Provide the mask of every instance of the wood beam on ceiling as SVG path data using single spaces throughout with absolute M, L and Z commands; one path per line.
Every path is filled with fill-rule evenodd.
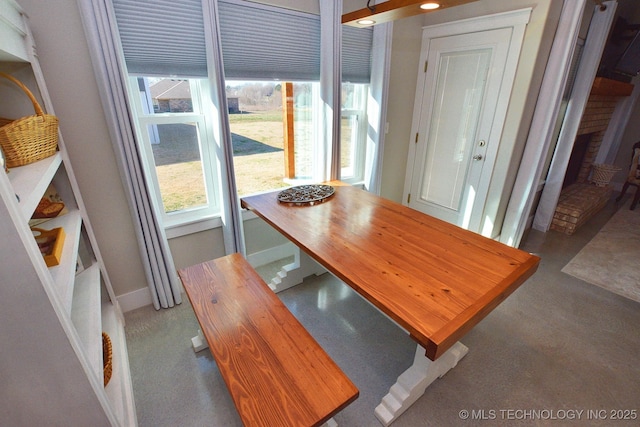
M 373 6 L 374 12 L 367 7 L 342 15 L 342 24 L 363 28 L 375 24 L 363 25 L 356 22 L 363 19 L 370 19 L 374 20 L 376 24 L 387 22 L 420 14 L 432 12 L 446 8 L 452 7 L 474 2 L 479 0 L 390 0 Z M 438 9 L 428 10 L 421 9 L 419 5 L 430 2 L 441 4 Z

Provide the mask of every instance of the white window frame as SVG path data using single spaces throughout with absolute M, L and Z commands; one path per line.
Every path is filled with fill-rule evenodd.
M 354 139 L 353 134 L 351 143 L 354 148 L 351 156 L 352 162 L 351 166 L 345 168 L 341 168 L 341 180 L 352 185 L 357 184 L 361 184 L 364 180 L 364 174 L 367 144 L 367 129 L 368 125 L 367 110 L 367 103 L 370 86 L 369 84 L 357 84 L 355 90 L 354 96 L 357 98 L 356 105 L 360 105 L 362 109 L 349 109 L 345 108 L 341 109 L 341 119 L 355 117 L 357 123 L 357 127 Z
M 220 179 L 217 153 L 219 148 L 215 141 L 213 129 L 215 125 L 212 119 L 211 103 L 203 102 L 209 91 L 207 79 L 190 79 L 193 112 L 165 113 L 149 113 L 149 106 L 143 104 L 138 87 L 138 76 L 130 75 L 128 81 L 134 116 L 136 120 L 136 131 L 145 163 L 145 174 L 150 190 L 159 206 L 162 222 L 170 238 L 221 226 L 220 213 L 221 215 L 219 180 Z M 149 126 L 156 124 L 171 124 L 174 123 L 196 123 L 199 130 L 201 159 L 208 203 L 203 206 L 167 213 L 164 209 L 160 187 L 157 177 Z M 366 101 L 370 85 L 363 84 L 356 89 L 357 105 L 362 105 L 362 109 L 342 109 L 341 113 L 342 117 L 355 117 L 358 124 L 355 134 L 356 141 L 352 155 L 353 166 L 341 169 L 341 181 L 355 185 L 363 182 L 365 164 L 367 128 Z M 319 96 L 314 89 L 313 94 L 312 109 L 319 106 Z M 295 180 L 292 184 L 310 181 L 310 177 Z
M 148 185 L 158 204 L 162 222 L 169 238 L 210 228 L 220 226 L 221 202 L 219 183 L 218 162 L 217 152 L 218 146 L 215 141 L 214 132 L 213 112 L 211 108 L 211 102 L 206 102 L 206 98 L 210 92 L 207 79 L 189 79 L 192 99 L 193 112 L 159 113 L 149 113 L 142 102 L 138 86 L 138 76 L 131 75 L 128 80 L 133 112 L 136 122 L 135 128 L 145 165 L 145 173 Z M 204 179 L 207 201 L 206 205 L 166 213 L 162 201 L 162 196 L 157 176 L 150 135 L 148 130 L 150 125 L 167 124 L 176 124 L 179 123 L 196 123 L 198 127 L 200 157 Z
M 367 131 L 368 127 L 367 106 L 370 90 L 370 84 L 362 83 L 358 85 L 354 95 L 358 99 L 353 103 L 362 107 L 360 108 L 345 108 L 341 109 L 341 118 L 346 118 L 355 117 L 358 124 L 355 133 L 355 140 L 354 149 L 352 155 L 352 165 L 346 168 L 341 168 L 341 175 L 340 180 L 351 185 L 361 185 L 364 181 L 365 170 L 367 151 Z M 319 119 L 323 107 L 323 103 L 320 93 L 320 81 L 309 82 L 312 88 L 311 93 L 311 101 L 309 105 L 313 111 L 311 128 L 316 129 L 320 124 Z M 297 185 L 314 183 L 313 170 L 319 165 L 312 165 L 310 175 L 302 175 L 292 179 L 286 179 L 284 180 L 292 185 Z M 320 144 L 326 143 L 315 131 L 312 135 L 312 152 L 321 149 Z M 312 155 L 311 162 L 316 162 L 317 158 Z

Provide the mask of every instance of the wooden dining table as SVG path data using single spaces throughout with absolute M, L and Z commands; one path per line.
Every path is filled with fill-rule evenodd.
M 450 224 L 400 204 L 338 181 L 325 183 L 334 189 L 334 194 L 325 200 L 312 205 L 280 202 L 277 191 L 241 198 L 241 206 L 252 211 L 280 232 L 315 260 L 407 331 L 418 345 L 412 366 L 400 376 L 374 412 L 382 424 L 388 425 L 422 395 L 429 384 L 455 366 L 468 350 L 459 340 L 535 272 L 540 260 L 537 256 Z

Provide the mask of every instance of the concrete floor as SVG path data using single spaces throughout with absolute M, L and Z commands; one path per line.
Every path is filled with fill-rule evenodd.
M 461 340 L 470 350 L 455 368 L 432 384 L 425 393 L 393 426 L 553 425 L 638 425 L 640 406 L 640 304 L 564 274 L 560 270 L 589 241 L 618 208 L 612 202 L 586 225 L 570 237 L 553 231 L 546 233 L 530 232 L 521 248 L 542 257 L 539 271 Z M 145 307 L 126 314 L 126 329 L 134 392 L 140 426 L 241 426 L 240 421 L 222 379 L 208 350 L 194 354 L 190 341 L 198 326 L 188 301 L 173 309 L 158 311 Z M 380 426 L 373 412 L 396 378 L 411 364 L 416 345 L 408 335 L 330 274 L 304 280 L 304 284 L 279 293 L 282 300 L 359 388 L 360 397 L 335 417 L 339 426 Z M 635 419 L 613 422 L 614 415 Z

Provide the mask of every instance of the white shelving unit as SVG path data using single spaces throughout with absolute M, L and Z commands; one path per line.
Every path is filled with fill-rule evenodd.
M 0 305 L 0 329 L 2 380 L 0 391 L 0 413 L 6 425 L 50 425 L 137 426 L 124 331 L 124 318 L 114 294 L 66 152 L 63 139 L 60 135 L 58 152 L 53 156 L 25 166 L 12 168 L 7 175 L 0 168 Z M 37 57 L 27 18 L 14 0 L 0 0 L 0 71 L 11 74 L 28 86 L 48 114 L 54 114 Z M 52 182 L 63 200 L 68 212 L 37 226 L 47 230 L 62 226 L 66 234 L 59 265 L 47 268 L 28 223 L 42 197 Z M 0 117 L 17 118 L 33 114 L 33 108 L 27 97 L 8 80 L 0 78 Z M 113 352 L 113 374 L 107 386 L 103 383 L 102 331 L 110 336 Z

